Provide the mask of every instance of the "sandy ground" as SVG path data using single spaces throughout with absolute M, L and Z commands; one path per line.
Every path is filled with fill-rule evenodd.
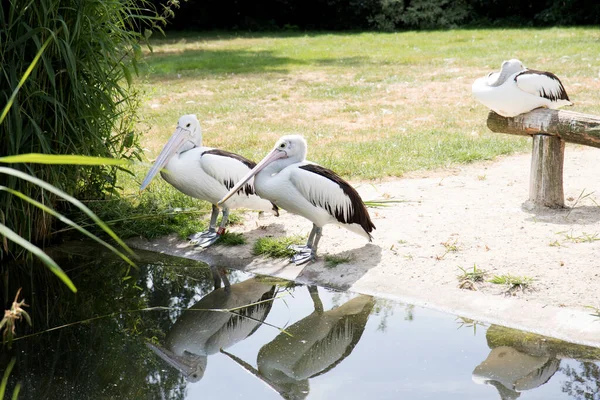
M 375 183 L 354 183 L 364 200 L 387 198 L 402 201 L 386 207 L 369 209 L 376 228 L 372 244 L 342 228 L 326 225 L 319 249 L 320 260 L 306 266 L 296 266 L 285 261 L 252 256 L 251 247 L 257 237 L 299 234 L 307 235 L 312 224 L 301 217 L 285 213 L 278 218 L 270 215 L 259 219 L 255 213 L 247 214 L 245 224 L 230 227 L 230 231 L 243 232 L 249 244 L 236 247 L 215 246 L 207 250 L 201 250 L 173 237 L 151 242 L 139 239 L 131 241 L 132 246 L 201 260 L 216 264 L 354 291 L 394 298 L 440 309 L 476 319 L 499 323 L 582 343 L 600 345 L 600 319 L 589 306 L 600 308 L 598 290 L 600 279 L 600 184 L 596 167 L 600 150 L 567 146 L 565 157 L 564 186 L 568 208 L 563 210 L 535 211 L 523 206 L 528 197 L 530 155 L 511 156 L 492 162 L 474 164 L 455 169 L 420 173 L 406 178 Z M 507 287 L 486 282 L 477 284 L 474 291 L 459 288 L 460 267 L 471 271 L 474 265 L 488 273 L 486 280 L 496 275 L 508 274 L 533 278 L 530 288 L 508 292 Z M 323 260 L 325 254 L 351 256 L 351 262 L 327 269 Z

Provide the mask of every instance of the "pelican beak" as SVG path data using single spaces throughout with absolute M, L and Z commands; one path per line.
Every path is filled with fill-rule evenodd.
M 188 130 L 178 126 L 172 136 L 162 150 L 144 179 L 140 188 L 141 192 L 147 187 L 154 177 L 167 163 L 172 156 L 187 140 Z
M 283 151 L 278 149 L 274 149 L 264 158 L 245 176 L 238 182 L 234 186 L 217 204 L 217 207 L 221 205 L 237 192 L 244 184 L 263 169 L 269 164 L 275 160 L 287 157 L 287 154 Z

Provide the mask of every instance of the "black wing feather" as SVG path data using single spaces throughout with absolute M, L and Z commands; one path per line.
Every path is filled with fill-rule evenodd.
M 357 191 L 333 171 L 315 164 L 307 164 L 299 167 L 299 168 L 324 177 L 336 183 L 349 198 L 353 207 L 351 212 L 347 219 L 346 219 L 342 210 L 335 209 L 329 204 L 324 205 L 328 212 L 336 218 L 339 222 L 350 224 L 354 223 L 358 224 L 369 234 L 375 229 L 365 205 Z M 313 205 L 318 206 L 318 205 L 313 203 Z

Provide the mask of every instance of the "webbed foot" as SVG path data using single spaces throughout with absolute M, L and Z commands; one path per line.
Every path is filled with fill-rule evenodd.
M 199 232 L 189 235 L 187 239 L 189 240 L 191 244 L 198 244 L 202 239 L 215 233 L 216 233 L 214 229 L 213 230 L 209 229 L 209 230 L 201 232 Z
M 291 245 L 287 247 L 297 253 L 290 258 L 290 262 L 291 262 L 297 265 L 301 265 L 308 262 L 316 260 L 316 255 L 314 250 L 307 246 Z

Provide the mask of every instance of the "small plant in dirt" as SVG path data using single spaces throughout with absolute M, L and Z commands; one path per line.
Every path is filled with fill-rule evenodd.
M 246 239 L 243 237 L 241 233 L 235 233 L 227 232 L 227 231 L 221 235 L 217 243 L 226 246 L 235 246 L 242 245 L 246 243 Z
M 294 250 L 287 248 L 291 245 L 296 245 L 306 239 L 301 236 L 295 235 L 296 236 L 280 237 L 267 237 L 259 238 L 255 243 L 253 250 L 253 255 L 264 255 L 276 258 L 284 258 L 294 256 Z
M 570 231 L 565 231 L 557 232 L 557 234 L 563 235 L 564 239 L 573 243 L 592 243 L 600 240 L 600 236 L 598 232 L 593 233 L 589 233 L 583 232 L 579 235 L 575 235 L 572 230 Z
M 458 252 L 460 249 L 458 245 L 458 238 L 453 241 L 449 240 L 445 242 L 442 242 L 441 245 L 443 245 L 445 249 L 445 251 L 442 255 L 438 256 L 436 256 L 436 260 L 440 261 L 441 260 L 449 253 L 453 252 Z
M 325 267 L 328 268 L 334 268 L 341 264 L 348 263 L 352 261 L 353 257 L 349 255 L 331 255 L 327 254 L 324 258 L 325 262 Z
M 463 272 L 457 276 L 459 283 L 458 287 L 462 289 L 477 290 L 475 284 L 484 282 L 485 275 L 487 274 L 487 270 L 478 269 L 474 263 L 472 270 L 468 270 L 459 266 L 458 268 Z
M 491 283 L 500 285 L 504 285 L 508 287 L 508 292 L 510 293 L 519 290 L 524 291 L 530 287 L 534 279 L 530 277 L 526 276 L 516 276 L 509 274 L 502 275 L 496 275 L 488 281 Z

